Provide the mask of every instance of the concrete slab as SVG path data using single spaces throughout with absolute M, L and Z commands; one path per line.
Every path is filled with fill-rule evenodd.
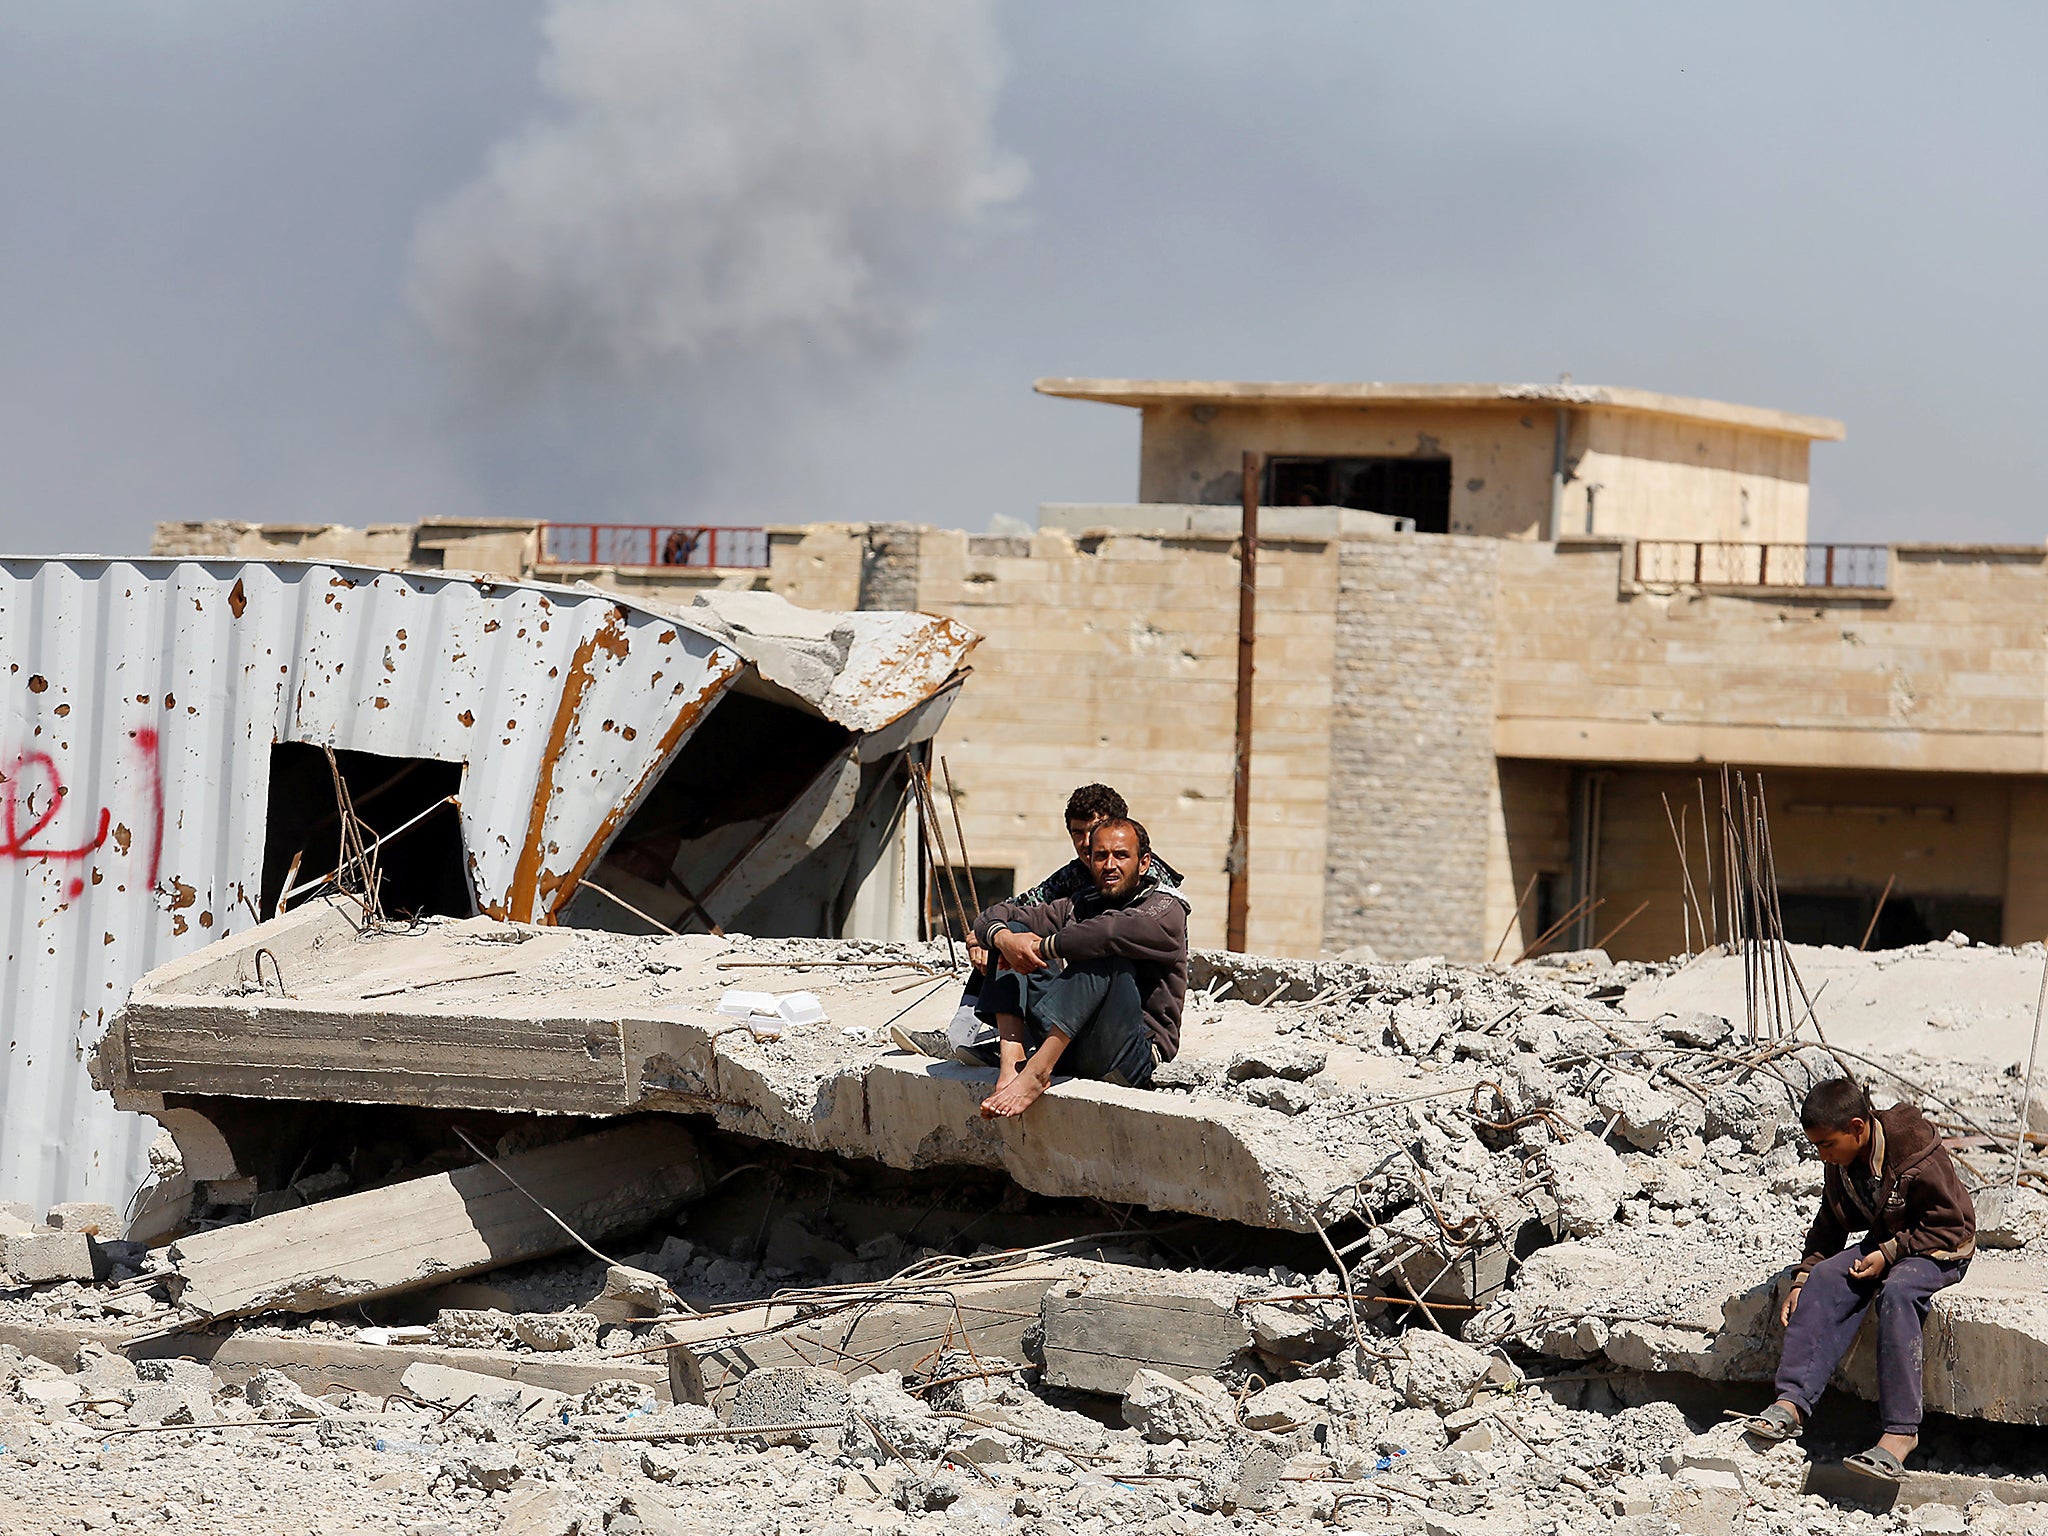
M 1935 944 L 1871 954 L 1837 946 L 1790 945 L 1792 956 L 1827 1039 L 1851 1051 L 1893 1053 L 1913 1051 L 1949 1059 L 1974 1058 L 2003 1065 L 2026 1057 L 2045 958 L 2039 945 L 2003 950 Z M 1707 955 L 1668 976 L 1647 978 L 1628 987 L 1622 1006 L 1631 1018 L 1648 1020 L 1663 1012 L 1705 1011 L 1730 1018 L 1740 1030 L 1745 1020 L 1743 962 L 1738 955 Z
M 1532 1256 L 1518 1278 L 1514 1307 L 1540 1322 L 1525 1335 L 1541 1352 L 1560 1358 L 1602 1359 L 1625 1371 L 1685 1373 L 1720 1382 L 1767 1382 L 1774 1376 L 1781 1334 L 1776 1318 L 1780 1266 L 1729 1255 L 1718 1268 L 1691 1261 L 1687 1250 L 1596 1240 L 1557 1245 Z M 1935 1296 L 1927 1325 L 1923 1372 L 1925 1402 L 1928 1410 L 2009 1424 L 2048 1424 L 2048 1258 L 2011 1253 L 1979 1253 L 1963 1281 Z M 1837 1375 L 1836 1384 L 1869 1401 L 1876 1399 L 1873 1316 Z
M 1001 1168 L 1026 1188 L 1304 1232 L 1354 1210 L 1360 1184 L 1373 1192 L 1409 1131 L 1398 1115 L 1358 1114 L 1331 1100 L 1292 1114 L 1229 1098 L 1060 1081 L 1025 1118 L 992 1122 L 978 1112 L 993 1073 L 892 1050 L 884 1028 L 941 1029 L 956 1005 L 958 980 L 937 976 L 902 990 L 903 971 L 805 967 L 803 941 L 752 944 L 705 937 L 640 939 L 582 931 L 441 920 L 404 933 L 358 936 L 340 907 L 317 903 L 144 978 L 96 1056 L 98 1078 L 129 1108 L 237 1096 L 601 1115 L 653 1110 L 708 1114 L 729 1131 L 908 1169 L 947 1164 Z M 1440 1071 L 1341 1046 L 1329 1050 L 1328 1080 L 1389 1093 L 1467 1094 L 1480 1073 L 1471 1063 Z M 831 1021 L 764 1038 L 747 1022 L 716 1012 L 718 998 L 731 987 L 814 991 L 825 1002 Z M 1224 1062 L 1254 1040 L 1249 1005 L 1191 1008 L 1185 1062 Z M 254 961 L 259 946 L 279 961 L 259 986 Z
M 504 1172 L 486 1163 L 371 1190 L 180 1239 L 169 1248 L 179 1300 L 212 1317 L 270 1311 L 315 1311 L 425 1287 L 569 1248 L 573 1242 L 561 1222 L 593 1239 L 655 1219 L 703 1192 L 707 1183 L 694 1138 L 680 1125 L 651 1119 L 500 1159 Z
M 669 1396 L 668 1373 L 661 1365 L 630 1359 L 591 1361 L 497 1351 L 461 1350 L 425 1345 L 376 1345 L 296 1334 L 253 1333 L 154 1335 L 136 1344 L 124 1330 L 100 1326 L 0 1324 L 0 1342 L 71 1371 L 85 1343 L 137 1360 L 190 1360 L 207 1365 L 226 1384 L 239 1387 L 262 1370 L 279 1370 L 306 1391 L 317 1393 L 338 1385 L 376 1397 L 398 1391 L 408 1367 L 422 1363 L 578 1396 L 605 1381 L 623 1379 L 649 1385 L 663 1400 Z
M 991 1275 L 951 1277 L 903 1297 L 805 1319 L 817 1304 L 774 1303 L 666 1325 L 668 1378 L 674 1400 L 724 1407 L 737 1383 L 757 1369 L 821 1366 L 854 1378 L 882 1371 L 923 1369 L 941 1350 L 970 1348 L 976 1356 L 1021 1362 L 1026 1358 L 1025 1335 L 1039 1325 L 1041 1302 L 1050 1287 L 1086 1270 L 1073 1260 L 1014 1267 Z

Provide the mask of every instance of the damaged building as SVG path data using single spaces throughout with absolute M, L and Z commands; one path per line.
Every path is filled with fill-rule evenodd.
M 1047 379 L 1040 392 L 1135 415 L 1137 501 L 1043 505 L 1036 527 L 984 535 L 877 520 L 781 527 L 699 541 L 686 565 L 660 565 L 660 531 L 448 522 L 385 530 L 209 524 L 160 528 L 165 551 L 376 542 L 378 559 L 558 575 L 642 593 L 753 585 L 817 608 L 899 607 L 949 616 L 986 636 L 977 679 L 948 723 L 949 755 L 967 847 L 988 889 L 1026 883 L 1065 858 L 1055 807 L 1073 784 L 1111 776 L 1188 881 L 1197 942 L 1224 942 L 1236 705 L 1239 509 L 1248 452 L 1261 511 L 1252 703 L 1248 949 L 1307 957 L 1366 945 L 1383 957 L 1511 958 L 1538 941 L 1656 959 L 1700 942 L 1687 920 L 1679 844 L 1696 864 L 1705 848 L 1700 786 L 1726 764 L 1766 769 L 1787 930 L 1800 941 L 1895 947 L 1947 935 L 2018 944 L 2048 932 L 2048 887 L 2035 854 L 2048 832 L 2048 746 L 2040 637 L 2048 626 L 2048 556 L 2041 545 L 1865 544 L 1817 539 L 1808 517 L 1811 452 L 1844 436 L 1841 422 L 1762 407 L 1576 384 L 1265 384 L 1188 380 Z
M 145 1172 L 152 1125 L 116 1111 L 90 1084 L 84 1060 L 134 981 L 153 968 L 331 888 L 338 869 L 358 869 L 389 914 L 562 922 L 645 932 L 742 924 L 752 932 L 917 938 L 918 837 L 905 818 L 908 774 L 956 697 L 976 636 L 953 621 L 898 614 L 802 612 L 767 594 L 711 593 L 695 610 L 663 612 L 596 590 L 300 562 L 19 560 L 0 565 L 0 625 L 7 679 L 0 981 L 11 1035 L 0 1068 L 0 1188 L 26 1201 L 125 1200 Z

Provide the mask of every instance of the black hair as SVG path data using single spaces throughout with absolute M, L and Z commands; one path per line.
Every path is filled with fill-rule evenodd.
M 1808 1091 L 1801 1108 L 1801 1126 L 1808 1131 L 1844 1131 L 1854 1119 L 1872 1120 L 1873 1112 L 1865 1088 L 1849 1077 L 1837 1077 L 1819 1082 Z
M 1067 822 L 1092 821 L 1098 818 L 1123 819 L 1128 817 L 1128 807 L 1123 797 L 1112 788 L 1103 784 L 1093 783 L 1078 787 L 1070 795 L 1064 812 Z
M 1089 833 L 1089 846 L 1091 851 L 1096 837 L 1104 831 L 1116 828 L 1129 829 L 1136 837 L 1138 854 L 1142 858 L 1147 857 L 1152 853 L 1148 830 L 1140 823 L 1126 816 L 1113 816 L 1097 824 Z

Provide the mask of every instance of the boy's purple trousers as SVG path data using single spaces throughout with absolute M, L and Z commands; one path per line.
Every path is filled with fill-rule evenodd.
M 1812 1268 L 1786 1332 L 1776 1383 L 1777 1396 L 1798 1408 L 1803 1420 L 1809 1417 L 1833 1373 L 1854 1342 L 1866 1311 L 1875 1298 L 1878 1312 L 1877 1363 L 1880 1414 L 1884 1433 L 1917 1436 L 1922 1419 L 1923 1325 L 1935 1293 L 1962 1278 L 1969 1261 L 1943 1262 L 1913 1255 L 1889 1265 L 1876 1280 L 1851 1280 L 1849 1267 L 1871 1250 L 1862 1246 L 1846 1249 Z

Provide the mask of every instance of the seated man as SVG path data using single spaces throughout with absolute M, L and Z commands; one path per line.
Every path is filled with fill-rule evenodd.
M 1101 821 L 1087 837 L 1091 889 L 1038 904 L 999 903 L 978 917 L 973 934 L 996 966 L 982 990 L 978 1014 L 996 1026 L 998 1083 L 981 1107 L 986 1117 L 1021 1115 L 1044 1093 L 1056 1071 L 1139 1088 L 1149 1087 L 1156 1064 L 1177 1054 L 1188 967 L 1187 903 L 1155 876 L 1148 833 L 1128 817 Z
M 892 1025 L 888 1034 L 899 1048 L 913 1053 L 983 1065 L 994 1063 L 996 1042 L 993 1026 L 979 1017 L 980 995 L 990 964 L 988 949 L 970 932 L 965 943 L 971 968 L 954 1016 L 945 1030 L 924 1030 Z M 1031 887 L 1007 898 L 1006 906 L 1033 907 L 1094 890 L 1094 882 L 1086 856 L 1088 837 L 1094 827 L 1111 818 L 1124 819 L 1129 815 L 1125 799 L 1112 787 L 1097 783 L 1076 787 L 1066 803 L 1064 821 L 1076 857 Z M 1151 854 L 1151 875 L 1162 888 L 1179 891 L 1183 879 L 1156 851 Z

